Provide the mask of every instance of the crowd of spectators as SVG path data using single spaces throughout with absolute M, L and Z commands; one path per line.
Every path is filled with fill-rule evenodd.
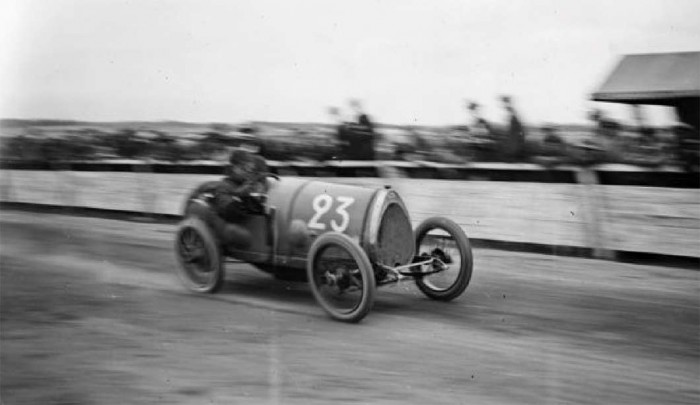
M 348 160 L 418 160 L 448 163 L 465 163 L 479 161 L 504 162 L 531 162 L 548 166 L 560 164 L 628 163 L 647 166 L 674 165 L 689 170 L 697 169 L 700 144 L 697 130 L 685 124 L 678 124 L 668 128 L 655 128 L 646 124 L 639 107 L 633 107 L 634 125 L 622 125 L 597 109 L 590 112 L 588 126 L 575 128 L 548 124 L 538 127 L 527 125 L 518 112 L 512 96 L 501 96 L 498 100 L 504 112 L 503 122 L 491 122 L 485 118 L 480 104 L 474 100 L 465 102 L 466 125 L 432 127 L 376 125 L 358 100 L 350 100 L 345 110 L 338 107 L 329 107 L 330 124 L 282 125 L 253 124 L 247 125 L 212 124 L 206 131 L 176 136 L 163 130 L 138 128 L 110 130 L 87 127 L 79 129 L 49 131 L 44 127 L 27 125 L 22 134 L 14 137 L 4 136 L 0 150 L 4 160 L 36 160 L 40 161 L 129 159 L 167 161 L 220 160 L 227 155 L 229 149 L 244 144 L 252 145 L 267 160 L 305 160 L 309 161 Z

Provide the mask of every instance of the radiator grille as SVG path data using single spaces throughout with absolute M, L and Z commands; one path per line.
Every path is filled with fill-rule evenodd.
M 385 211 L 381 221 L 378 237 L 378 250 L 377 259 L 382 263 L 389 266 L 407 264 L 412 258 L 415 243 L 410 221 L 404 209 L 398 204 L 393 204 L 389 205 Z

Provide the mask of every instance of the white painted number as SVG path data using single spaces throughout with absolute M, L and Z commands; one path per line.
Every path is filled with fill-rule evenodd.
M 342 218 L 342 221 L 339 226 L 334 219 L 331 222 L 331 226 L 335 232 L 342 232 L 348 227 L 350 220 L 348 212 L 345 210 L 354 202 L 354 198 L 340 196 L 336 198 L 340 203 L 340 204 L 336 211 Z
M 326 229 L 326 224 L 319 221 L 323 215 L 327 213 L 331 208 L 333 204 L 333 197 L 327 194 L 321 194 L 316 196 L 312 202 L 312 206 L 315 212 L 308 224 L 309 228 L 324 230 Z M 337 223 L 335 219 L 330 221 L 330 225 L 333 230 L 337 232 L 342 232 L 346 230 L 350 223 L 350 217 L 347 209 L 355 200 L 351 197 L 338 196 L 337 199 L 340 204 L 335 211 L 341 218 L 340 224 Z
M 309 228 L 325 230 L 326 226 L 324 223 L 319 223 L 318 221 L 323 215 L 329 211 L 332 205 L 332 197 L 327 194 L 320 194 L 313 199 L 312 206 L 315 212 L 314 216 L 310 220 L 308 224 Z

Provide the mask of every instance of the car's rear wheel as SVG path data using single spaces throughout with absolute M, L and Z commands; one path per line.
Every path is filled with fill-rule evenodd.
M 469 284 L 472 275 L 473 257 L 469 239 L 459 225 L 448 219 L 440 217 L 433 217 L 427 219 L 418 226 L 415 231 L 416 245 L 416 256 L 431 257 L 436 260 L 435 266 L 441 266 L 443 271 L 415 279 L 417 286 L 425 295 L 435 300 L 448 301 L 455 299 L 463 293 Z
M 375 278 L 371 264 L 366 254 L 356 242 L 344 234 L 333 232 L 320 235 L 313 243 L 308 254 L 307 273 L 311 289 L 316 300 L 331 317 L 337 320 L 347 322 L 358 322 L 364 318 L 372 308 L 376 287 Z
M 175 244 L 175 251 L 179 264 L 177 268 L 180 279 L 187 288 L 195 292 L 206 293 L 215 292 L 224 284 L 224 267 L 219 246 L 210 228 L 199 218 L 192 217 L 184 220 L 178 227 Z

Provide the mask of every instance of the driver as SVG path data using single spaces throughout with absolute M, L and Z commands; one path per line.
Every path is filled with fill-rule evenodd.
M 262 213 L 262 205 L 252 197 L 256 195 L 264 195 L 267 191 L 266 174 L 268 170 L 264 159 L 244 149 L 234 149 L 229 158 L 229 165 L 226 169 L 226 177 L 220 181 L 214 192 L 214 197 L 213 201 L 215 209 L 220 216 L 228 221 L 233 222 L 239 221 L 250 213 Z
M 262 199 L 267 191 L 267 177 L 268 168 L 263 158 L 245 149 L 240 148 L 233 150 L 230 155 L 225 177 L 219 181 L 207 183 L 195 193 L 200 194 L 207 193 L 211 195 L 211 202 L 215 212 L 207 211 L 203 212 L 207 221 L 222 239 L 225 245 L 232 245 L 238 248 L 245 248 L 250 245 L 252 237 L 248 229 L 240 223 L 251 215 L 264 213 L 264 208 Z

